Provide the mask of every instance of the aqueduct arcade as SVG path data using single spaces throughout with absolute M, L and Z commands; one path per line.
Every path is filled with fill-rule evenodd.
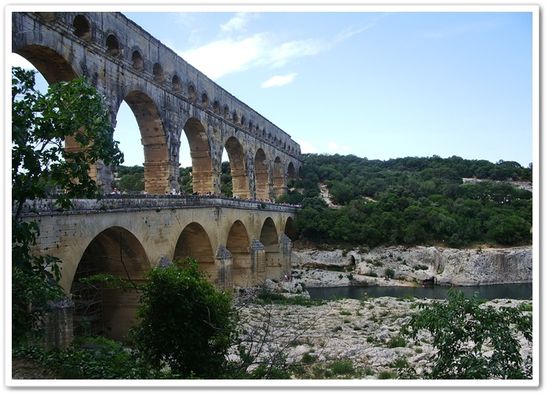
M 278 279 L 290 273 L 291 241 L 289 237 L 294 231 L 293 221 L 297 208 L 287 205 L 208 197 L 166 197 L 155 198 L 109 198 L 101 200 L 74 200 L 73 210 L 58 212 L 52 201 L 42 201 L 25 206 L 24 221 L 36 220 L 41 231 L 35 248 L 42 254 L 48 254 L 60 258 L 61 276 L 60 285 L 76 300 L 96 300 L 102 320 L 93 322 L 98 325 L 111 337 L 122 338 L 134 321 L 139 298 L 135 292 L 111 289 L 91 290 L 79 279 L 97 274 L 113 275 L 134 284 L 142 283 L 150 268 L 188 257 L 196 259 L 201 270 L 220 288 L 256 286 L 267 278 Z
M 179 189 L 179 150 L 182 139 L 187 139 L 192 161 L 193 191 L 199 194 L 220 194 L 220 178 L 223 149 L 227 151 L 230 163 L 234 197 L 267 200 L 285 193 L 288 180 L 295 177 L 301 166 L 299 145 L 286 133 L 208 78 L 132 21 L 119 13 L 42 13 L 16 12 L 12 15 L 12 51 L 29 60 L 49 83 L 71 80 L 77 76 L 85 76 L 104 96 L 114 126 L 121 102 L 126 102 L 135 116 L 144 153 L 145 191 L 150 194 L 165 194 Z M 97 163 L 94 167 L 94 177 L 105 194 L 111 190 L 112 171 Z M 66 141 L 66 148 L 71 149 L 72 142 Z

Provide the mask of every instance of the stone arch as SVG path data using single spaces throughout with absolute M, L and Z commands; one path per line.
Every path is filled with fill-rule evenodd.
M 157 62 L 153 64 L 153 72 L 154 80 L 159 83 L 162 83 L 164 80 L 164 72 L 161 64 Z
M 288 217 L 285 223 L 284 234 L 289 237 L 292 241 L 294 241 L 298 239 L 299 235 L 295 222 L 292 217 Z
M 246 168 L 246 161 L 243 146 L 236 137 L 232 136 L 226 140 L 224 147 L 227 151 L 230 164 L 230 169 L 232 180 L 232 186 L 233 196 L 237 198 L 246 199 L 250 197 L 249 185 L 248 182 Z
M 73 32 L 75 35 L 83 40 L 87 41 L 91 40 L 91 26 L 87 18 L 84 15 L 80 14 L 76 15 L 73 21 Z
M 69 62 L 60 54 L 51 48 L 39 45 L 27 45 L 13 51 L 23 57 L 35 66 L 37 70 L 41 73 L 49 84 L 50 84 L 62 81 L 70 81 L 78 76 L 76 72 Z
M 71 292 L 75 305 L 75 328 L 77 332 L 85 332 L 87 327 L 92 333 L 103 334 L 115 339 L 124 339 L 130 327 L 136 323 L 136 313 L 139 301 L 139 294 L 136 290 L 126 291 L 105 288 L 100 285 L 90 285 L 82 282 L 82 278 L 97 274 L 109 274 L 128 281 L 136 285 L 143 282 L 150 266 L 145 250 L 137 237 L 125 228 L 114 226 L 106 229 L 99 233 L 89 244 L 85 250 L 79 263 L 71 287 Z
M 277 279 L 281 276 L 281 268 L 282 264 L 280 260 L 279 238 L 275 224 L 271 217 L 267 217 L 265 220 L 261 229 L 260 237 L 260 241 L 264 247 L 265 255 L 265 274 L 266 278 Z
M 287 171 L 288 179 L 291 180 L 295 180 L 296 178 L 296 171 L 293 163 L 291 161 L 288 165 Z
M 141 140 L 144 150 L 144 166 L 145 192 L 152 194 L 164 194 L 170 191 L 169 184 L 169 154 L 166 136 L 162 120 L 156 104 L 148 95 L 141 91 L 137 90 L 133 90 L 128 93 L 124 99 L 132 111 L 135 117 L 140 130 Z
M 265 153 L 263 149 L 259 148 L 256 153 L 254 160 L 255 190 L 255 198 L 261 200 L 269 200 L 269 183 L 267 163 L 267 159 Z
M 207 107 L 209 103 L 209 99 L 207 93 L 205 92 L 203 92 L 201 96 L 201 106 L 203 107 Z
M 191 102 L 194 102 L 196 98 L 196 90 L 195 86 L 191 83 L 188 83 L 187 89 L 188 93 L 188 97 Z
M 193 117 L 188 119 L 183 129 L 188 141 L 192 163 L 192 176 L 193 192 L 200 194 L 214 193 L 214 189 L 211 153 L 207 134 L 205 128 L 199 120 Z
M 121 53 L 121 49 L 120 46 L 119 41 L 115 34 L 112 33 L 107 36 L 106 41 L 107 54 L 114 57 L 118 57 Z
M 134 49 L 132 53 L 132 65 L 134 69 L 138 71 L 142 71 L 144 68 L 144 61 L 143 57 L 141 53 L 138 49 Z
M 199 269 L 207 274 L 211 281 L 215 283 L 217 280 L 217 272 L 212 247 L 209 236 L 203 227 L 199 223 L 193 222 L 186 226 L 181 233 L 176 244 L 174 255 L 174 260 L 183 259 L 190 257 L 198 261 Z
M 240 220 L 236 220 L 232 225 L 228 234 L 226 245 L 226 247 L 232 255 L 232 281 L 235 286 L 243 287 L 250 286 L 253 282 L 252 266 L 250 248 L 251 243 L 245 226 Z
M 182 87 L 181 80 L 177 74 L 173 74 L 175 75 L 172 78 L 172 90 L 176 93 L 178 93 L 182 91 Z
M 16 50 L 15 52 L 29 61 L 44 77 L 49 84 L 65 81 L 70 81 L 78 77 L 76 72 L 68 61 L 61 55 L 54 50 L 45 46 L 35 45 L 28 45 Z M 80 150 L 80 144 L 72 137 L 68 135 L 65 139 L 65 150 L 70 151 L 76 151 Z M 90 176 L 96 181 L 95 166 L 90 166 Z
M 273 164 L 273 185 L 275 197 L 281 196 L 286 192 L 286 188 L 284 174 L 284 168 L 281 159 L 277 156 Z

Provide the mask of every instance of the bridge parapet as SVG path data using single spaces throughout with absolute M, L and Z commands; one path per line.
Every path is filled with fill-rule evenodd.
M 111 196 L 100 199 L 72 199 L 72 209 L 61 210 L 56 206 L 55 199 L 49 199 L 29 201 L 23 207 L 23 217 L 30 217 L 48 215 L 68 215 L 80 213 L 93 213 L 116 212 L 147 211 L 159 209 L 208 208 L 219 207 L 258 211 L 280 212 L 296 214 L 301 206 L 281 203 L 275 203 L 252 200 L 243 200 L 231 198 L 200 196 L 141 196 Z

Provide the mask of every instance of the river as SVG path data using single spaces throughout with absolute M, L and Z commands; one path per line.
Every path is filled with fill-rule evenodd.
M 423 287 L 379 286 L 360 286 L 338 287 L 309 287 L 307 289 L 312 299 L 322 299 L 345 298 L 359 299 L 366 295 L 370 297 L 381 297 L 385 296 L 398 297 L 409 297 L 435 299 L 446 299 L 448 290 L 452 287 L 436 285 L 437 286 Z M 532 299 L 532 283 L 520 283 L 518 284 L 505 284 L 474 286 L 466 286 L 458 287 L 467 297 L 471 297 L 476 294 L 482 299 L 513 299 L 528 300 Z

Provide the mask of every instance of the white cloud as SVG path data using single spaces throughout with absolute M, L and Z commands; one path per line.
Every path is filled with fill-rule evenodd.
M 226 33 L 236 32 L 240 32 L 244 31 L 246 26 L 250 20 L 254 18 L 258 14 L 254 14 L 241 12 L 236 14 L 228 21 L 220 26 L 221 32 Z
M 273 67 L 280 67 L 286 65 L 289 61 L 299 57 L 312 56 L 318 54 L 328 47 L 328 45 L 318 40 L 297 40 L 283 43 L 273 48 L 269 52 L 269 58 L 264 61 Z
M 318 151 L 318 149 L 314 146 L 308 142 L 304 140 L 297 140 L 298 144 L 299 144 L 301 149 L 301 153 L 317 153 Z
M 239 13 L 220 27 L 222 33 L 220 38 L 197 47 L 184 51 L 179 51 L 178 54 L 191 64 L 211 78 L 216 79 L 228 74 L 247 70 L 254 67 L 262 67 L 279 68 L 298 58 L 313 56 L 330 49 L 339 43 L 352 37 L 374 26 L 368 25 L 358 29 L 350 29 L 340 32 L 332 40 L 312 39 L 281 41 L 277 35 L 265 32 L 244 36 L 238 36 L 230 33 L 237 33 L 243 30 L 247 22 L 252 18 L 254 14 Z
M 262 88 L 280 87 L 289 84 L 294 81 L 294 80 L 297 75 L 297 73 L 289 73 L 291 74 L 281 75 L 276 75 L 263 82 L 261 85 Z
M 264 55 L 264 45 L 266 40 L 263 34 L 257 34 L 240 40 L 228 39 L 222 39 L 214 41 L 200 47 L 179 53 L 183 58 L 195 67 L 213 79 L 221 77 L 227 74 L 246 70 L 259 61 Z

